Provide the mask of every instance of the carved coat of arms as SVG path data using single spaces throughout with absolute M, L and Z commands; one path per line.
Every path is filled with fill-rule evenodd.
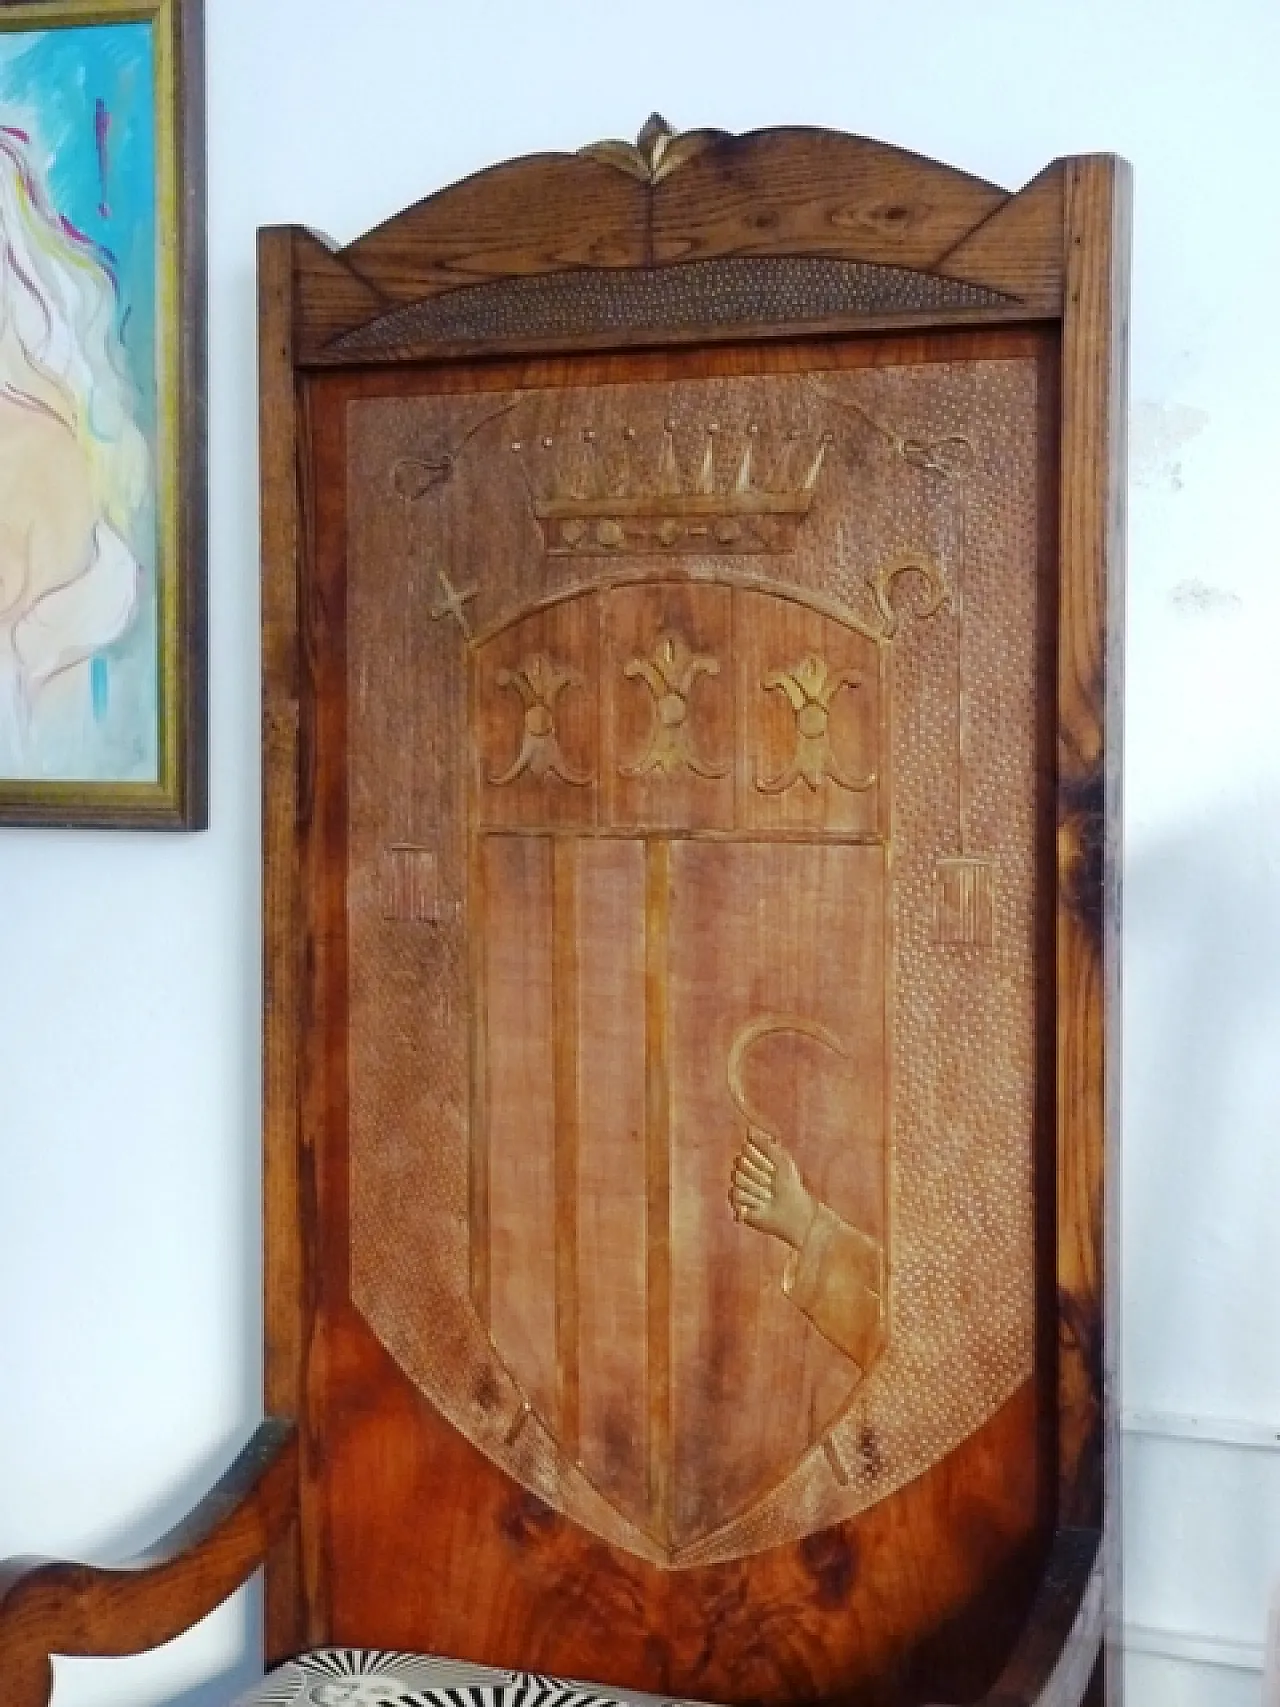
M 473 1296 L 504 1366 L 535 1416 L 602 1496 L 669 1558 L 734 1520 L 779 1484 L 840 1416 L 886 1342 L 886 951 L 882 644 L 868 632 L 731 574 L 695 581 L 652 565 L 631 577 L 586 587 L 520 615 L 474 647 L 471 874 L 477 1111 L 471 1220 Z M 731 544 L 760 522 L 793 528 L 813 482 L 762 505 L 747 472 L 733 492 L 694 505 L 676 493 L 596 518 L 610 503 L 543 503 L 554 544 L 616 550 L 628 529 L 677 547 L 690 520 Z M 822 446 L 806 462 L 816 480 Z
M 955 388 L 1010 383 L 957 370 L 828 387 L 793 377 L 729 379 L 431 404 L 370 406 L 361 455 L 421 445 L 391 466 L 397 506 L 359 522 L 370 596 L 351 605 L 353 1093 L 352 1299 L 421 1394 L 526 1493 L 606 1542 L 667 1568 L 697 1568 L 805 1536 L 884 1497 L 940 1459 L 1026 1380 L 1030 1356 L 1029 1237 L 1031 829 L 1017 802 L 1032 798 L 1030 586 L 1001 528 L 1023 521 L 1032 487 L 1012 425 L 984 479 L 1003 505 L 981 509 L 937 442 L 883 425 L 878 408 L 924 421 Z

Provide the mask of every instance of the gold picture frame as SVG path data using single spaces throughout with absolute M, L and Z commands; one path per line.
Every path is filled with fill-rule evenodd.
M 0 728 L 0 824 L 196 829 L 207 825 L 204 122 L 202 0 L 0 0 L 0 291 L 11 336 L 1 344 L 0 409 L 0 518 Z

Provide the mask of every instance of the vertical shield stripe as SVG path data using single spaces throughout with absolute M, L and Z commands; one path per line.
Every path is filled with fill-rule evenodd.
M 502 1038 L 502 1047 L 488 1050 L 488 1135 L 490 1318 L 492 1335 L 511 1373 L 536 1411 L 550 1423 L 556 1409 L 556 1191 L 553 1051 L 552 842 L 548 837 L 494 835 L 484 838 L 483 851 L 486 904 L 486 1006 L 491 1035 Z
M 580 1424 L 579 1101 L 579 949 L 578 844 L 576 839 L 556 838 L 552 844 L 552 999 L 555 1210 L 554 1219 L 555 1275 L 556 1427 L 561 1446 L 575 1460 L 579 1457 Z
M 581 1463 L 587 1475 L 638 1525 L 648 1528 L 646 1341 L 645 1059 L 644 844 L 636 840 L 604 839 L 579 842 L 579 913 L 582 943 L 600 945 L 599 951 L 579 956 L 579 1270 Z

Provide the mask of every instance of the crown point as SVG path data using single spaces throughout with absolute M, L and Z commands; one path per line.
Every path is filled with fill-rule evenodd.
M 801 489 L 806 492 L 812 492 L 816 487 L 828 445 L 831 441 L 831 435 L 824 434 L 818 443 L 813 457 L 802 481 Z
M 549 435 L 545 435 L 541 442 L 544 448 L 551 449 L 554 443 L 553 437 Z
M 749 428 L 743 447 L 738 469 L 732 489 L 739 494 L 750 492 L 751 484 L 755 428 Z
M 669 139 L 676 134 L 675 128 L 659 112 L 653 111 L 638 132 L 637 147 L 646 156 L 653 157 Z
M 706 443 L 702 464 L 695 489 L 699 494 L 709 496 L 715 492 L 715 471 L 714 440 L 718 430 L 718 423 L 713 422 L 708 424 L 706 432 Z

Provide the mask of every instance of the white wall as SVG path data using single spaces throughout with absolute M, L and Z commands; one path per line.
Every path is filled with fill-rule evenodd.
M 680 126 L 820 123 L 880 136 L 1016 187 L 1054 156 L 1098 148 L 1127 153 L 1137 170 L 1128 751 L 1126 1215 L 1127 1403 L 1135 1412 L 1232 1418 L 1280 1429 L 1280 864 L 1280 564 L 1277 547 L 1280 231 L 1273 188 L 1280 143 L 1280 7 L 1272 0 L 916 0 L 896 5 L 855 0 L 652 0 L 627 7 L 602 0 L 209 0 L 212 830 L 198 837 L 0 831 L 0 1550 L 109 1553 L 141 1543 L 180 1512 L 257 1415 L 258 810 L 253 230 L 260 222 L 305 221 L 343 242 L 432 188 L 500 157 L 634 132 L 654 106 Z M 1259 1701 L 1258 1676 L 1202 1659 L 1248 1661 L 1261 1641 L 1265 1584 L 1280 1571 L 1280 1455 L 1136 1433 L 1129 1438 L 1128 1617 L 1148 1650 L 1179 1630 L 1239 1644 L 1130 1658 L 1131 1703 L 1239 1707 Z M 254 1619 L 244 1600 L 146 1663 L 62 1665 L 60 1704 L 212 1707 L 253 1670 Z

